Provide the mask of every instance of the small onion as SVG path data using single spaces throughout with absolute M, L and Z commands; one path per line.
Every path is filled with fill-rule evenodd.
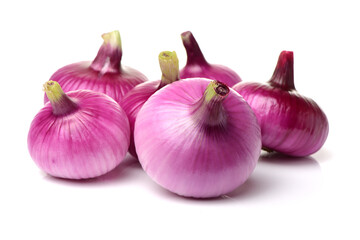
M 86 90 L 82 90 L 72 91 L 65 94 L 58 83 L 53 81 L 49 81 L 43 85 L 50 102 L 41 109 L 32 122 L 28 136 L 28 148 L 31 156 L 37 165 L 44 171 L 52 176 L 71 179 L 81 179 L 97 177 L 108 172 L 116 167 L 125 158 L 129 144 L 129 137 L 130 133 L 128 120 L 125 113 L 113 99 L 104 94 Z
M 296 91 L 294 83 L 293 60 L 293 52 L 289 51 L 282 51 L 279 57 L 278 62 L 272 77 L 267 84 L 246 82 L 237 84 L 232 88 L 240 93 L 249 104 L 255 113 L 261 127 L 263 148 L 267 150 L 280 152 L 292 156 L 306 156 L 316 152 L 322 147 L 328 135 L 329 127 L 327 117 L 318 105 L 312 99 L 302 96 Z
M 179 79 L 179 62 L 175 51 L 173 52 L 168 51 L 164 51 L 159 54 L 159 62 L 162 73 L 162 77 L 161 80 L 151 81 L 146 82 L 138 85 L 126 94 L 120 104 L 123 109 L 127 115 L 129 120 L 130 128 L 130 141 L 129 152 L 135 157 L 137 157 L 134 142 L 133 134 L 136 117 L 142 106 L 147 101 L 149 97 L 164 86 L 173 82 Z
M 187 53 L 187 62 L 184 68 L 180 69 L 180 77 L 181 79 L 198 77 L 203 78 L 207 78 L 225 83 L 226 85 L 231 86 L 239 82 L 241 82 L 241 78 L 234 71 L 229 68 L 222 65 L 215 64 L 211 64 L 206 61 L 202 53 L 198 44 L 190 30 L 181 34 L 182 40 Z
M 138 114 L 135 124 L 134 139 L 139 160 L 143 168 L 152 179 L 163 187 L 177 194 L 188 197 L 203 198 L 216 197 L 230 192 L 246 181 L 254 169 L 261 151 L 261 138 L 260 129 L 253 111 L 240 95 L 222 83 L 200 78 L 176 81 L 153 94 L 144 105 Z
M 71 64 L 59 69 L 52 75 L 50 79 L 57 81 L 65 92 L 82 89 L 92 90 L 98 92 L 105 93 L 119 103 L 125 94 L 135 86 L 147 80 L 145 76 L 137 70 L 121 65 L 122 51 L 120 35 L 118 31 L 102 34 L 104 42 L 100 48 L 96 57 L 92 62 L 86 61 Z M 44 102 L 48 102 L 48 99 L 45 93 Z

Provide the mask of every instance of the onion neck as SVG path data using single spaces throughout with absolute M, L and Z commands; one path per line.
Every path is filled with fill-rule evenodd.
M 90 66 L 93 70 L 98 71 L 102 73 L 106 73 L 110 72 L 113 73 L 117 73 L 121 71 L 121 65 L 122 51 L 121 40 L 120 35 L 118 31 L 114 31 L 112 32 L 106 33 L 102 35 L 104 42 L 100 48 L 96 57 L 93 61 Z
M 223 104 L 224 99 L 226 98 L 230 91 L 229 87 L 222 83 L 217 81 L 212 81 L 207 87 L 202 98 L 199 99 L 192 107 L 192 114 L 197 121 L 201 124 L 210 127 L 221 126 L 225 126 L 227 117 Z
M 160 81 L 159 89 L 166 85 L 178 80 L 179 80 L 179 63 L 176 52 L 174 51 L 172 52 L 168 51 L 164 51 L 159 54 L 159 62 L 162 73 L 161 82 Z
M 294 74 L 293 67 L 294 63 L 293 56 L 293 52 L 291 51 L 282 51 L 280 54 L 276 67 L 274 71 L 273 75 L 269 81 L 269 84 L 274 87 L 280 88 L 287 91 L 295 90 L 294 79 Z
M 51 81 L 46 82 L 43 86 L 47 96 L 52 106 L 54 116 L 55 115 L 63 115 L 68 114 L 72 112 L 78 108 L 77 104 L 72 100 L 65 94 L 60 86 L 57 82 L 53 81 L 49 80 Z
M 182 41 L 187 53 L 187 65 L 208 65 L 208 64 L 202 53 L 198 44 L 193 35 L 190 31 L 188 31 L 181 34 Z

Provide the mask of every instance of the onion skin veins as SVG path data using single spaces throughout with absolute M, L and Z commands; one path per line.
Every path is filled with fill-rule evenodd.
M 294 83 L 293 58 L 293 52 L 289 51 L 284 51 L 280 54 L 278 62 L 272 77 L 266 84 L 250 82 L 245 82 L 237 84 L 232 88 L 241 94 L 251 107 L 256 115 L 260 125 L 262 134 L 262 142 L 263 148 L 272 151 L 276 151 L 291 156 L 298 157 L 302 157 L 310 155 L 318 151 L 324 144 L 328 135 L 329 130 L 329 126 L 327 118 L 325 114 L 315 101 L 307 97 L 302 96 L 296 91 Z
M 104 93 L 112 98 L 119 103 L 125 94 L 135 86 L 148 80 L 143 74 L 136 70 L 122 65 L 121 63 L 122 55 L 122 49 L 120 35 L 118 31 L 113 31 L 102 35 L 104 42 L 100 48 L 97 55 L 93 61 L 83 61 L 65 66 L 56 71 L 50 78 L 51 79 L 59 83 L 64 91 L 65 92 L 82 89 L 92 90 L 98 92 Z M 45 93 L 44 99 L 44 103 L 48 103 L 48 99 Z
M 261 151 L 261 138 L 260 129 L 253 111 L 240 95 L 222 83 L 202 78 L 180 80 L 169 85 L 153 94 L 144 105 L 138 114 L 135 124 L 134 138 L 139 161 L 146 172 L 155 182 L 172 192 L 185 197 L 204 198 L 217 197 L 232 191 L 246 181 L 254 170 Z
M 180 79 L 201 77 L 199 78 L 206 78 L 219 81 L 224 83 L 229 86 L 232 86 L 242 81 L 238 74 L 236 72 L 225 66 L 216 64 L 211 64 L 207 62 L 198 44 L 190 30 L 181 34 L 182 40 L 187 53 L 187 62 L 184 68 L 180 69 Z
M 137 156 L 134 141 L 134 129 L 136 117 L 141 108 L 151 95 L 153 95 L 156 91 L 169 84 L 175 81 L 179 80 L 179 62 L 175 51 L 173 52 L 168 51 L 164 51 L 159 54 L 159 62 L 162 73 L 161 80 L 149 81 L 140 84 L 135 87 L 125 95 L 120 104 L 120 105 L 128 116 L 130 127 L 130 140 L 129 153 L 137 159 Z
M 61 178 L 72 179 L 84 179 L 98 177 L 114 169 L 124 158 L 128 150 L 130 132 L 127 116 L 117 103 L 107 95 L 87 90 L 83 90 L 71 91 L 65 94 L 61 89 L 58 83 L 49 80 L 44 86 L 45 90 L 48 95 L 50 100 L 39 112 L 32 121 L 28 135 L 28 147 L 31 157 L 40 169 L 52 176 Z

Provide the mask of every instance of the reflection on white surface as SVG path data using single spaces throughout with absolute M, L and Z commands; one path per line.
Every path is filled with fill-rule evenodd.
M 253 201 L 266 199 L 273 202 L 282 202 L 285 200 L 290 200 L 301 199 L 319 190 L 321 185 L 321 169 L 319 163 L 312 157 L 295 158 L 276 153 L 263 153 L 260 158 L 257 166 L 254 172 L 247 182 L 231 193 L 226 196 L 232 199 L 240 199 L 243 201 L 249 200 Z
M 321 174 L 321 169 L 319 163 L 312 157 L 295 158 L 276 153 L 262 153 L 254 172 L 246 182 L 231 193 L 224 195 L 218 198 L 208 199 L 197 199 L 180 197 L 165 190 L 159 188 L 157 192 L 164 196 L 180 201 L 188 201 L 203 204 L 203 202 L 221 204 L 225 203 L 234 204 L 240 203 L 255 204 L 263 203 L 269 204 L 300 201 L 320 191 L 322 179 Z
M 248 180 L 241 186 L 234 191 L 218 198 L 210 199 L 201 199 L 185 198 L 172 193 L 161 187 L 151 180 L 142 169 L 140 163 L 134 158 L 129 155 L 126 158 L 117 168 L 107 174 L 97 178 L 84 180 L 70 180 L 55 178 L 48 175 L 44 177 L 47 181 L 63 185 L 83 187 L 123 186 L 127 184 L 140 186 L 150 190 L 145 194 L 150 194 L 154 197 L 169 199 L 174 201 L 193 202 L 201 202 L 222 203 L 227 202 L 232 203 L 241 202 L 258 203 L 256 202 L 280 203 L 289 200 L 289 201 L 300 200 L 319 191 L 321 184 L 321 172 L 320 165 L 313 157 L 295 158 L 276 153 L 267 153 L 263 152 L 260 158 L 257 166 L 254 172 Z

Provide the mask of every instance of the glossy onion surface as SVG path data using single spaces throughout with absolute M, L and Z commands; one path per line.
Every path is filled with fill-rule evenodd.
M 311 99 L 300 95 L 295 89 L 293 78 L 293 53 L 289 51 L 283 51 L 280 55 L 277 67 L 271 80 L 267 84 L 258 83 L 244 82 L 233 86 L 233 89 L 240 93 L 249 104 L 255 113 L 260 124 L 262 135 L 262 144 L 264 149 L 277 151 L 292 156 L 306 156 L 316 152 L 322 147 L 328 135 L 329 127 L 327 117 L 318 105 Z
M 209 106 L 199 104 L 203 98 L 205 90 L 211 81 L 207 79 L 187 79 L 175 82 L 163 88 L 150 97 L 138 114 L 135 124 L 135 144 L 139 160 L 143 168 L 152 179 L 165 188 L 180 195 L 199 198 L 216 197 L 230 192 L 242 184 L 250 175 L 254 169 L 260 154 L 261 140 L 260 129 L 255 116 L 251 109 L 241 96 L 229 88 L 229 93 L 219 106 L 224 115 L 220 117 L 213 115 L 219 111 L 214 111 L 210 115 L 203 114 L 209 111 Z M 221 124 L 215 124 L 219 120 Z
M 224 83 L 229 86 L 232 86 L 237 83 L 242 81 L 237 73 L 231 69 L 225 66 L 216 64 L 211 64 L 207 62 L 197 42 L 191 32 L 188 31 L 181 34 L 182 40 L 187 53 L 187 62 L 184 68 L 180 69 L 180 79 L 200 77 L 201 78 L 206 78 L 219 81 Z
M 30 130 L 28 136 L 28 148 L 31 156 L 35 162 L 42 170 L 51 175 L 57 177 L 73 179 L 80 179 L 96 177 L 106 173 L 115 168 L 125 158 L 129 144 L 129 124 L 125 113 L 114 100 L 104 94 L 94 92 L 85 90 L 76 91 L 66 93 L 77 105 L 77 109 L 64 115 L 54 115 L 50 102 L 46 104 L 35 117 L 31 124 Z
M 137 157 L 134 141 L 134 136 L 133 134 L 135 125 L 135 121 L 138 113 L 144 104 L 148 99 L 152 95 L 158 90 L 161 80 L 157 80 L 155 81 L 149 81 L 138 85 L 132 89 L 129 93 L 125 95 L 120 105 L 123 109 L 128 117 L 130 128 L 130 138 L 129 153 L 135 157 Z
M 50 78 L 52 80 L 58 82 L 61 86 L 64 92 L 82 89 L 91 90 L 105 94 L 113 98 L 117 102 L 119 103 L 125 94 L 135 86 L 143 82 L 147 81 L 147 79 L 143 74 L 136 70 L 122 65 L 121 62 L 123 50 L 122 49 L 120 35 L 118 31 L 113 31 L 102 35 L 104 42 L 100 48 L 96 57 L 93 61 L 85 61 L 71 64 L 61 68 L 54 73 Z M 45 93 L 44 100 L 45 103 L 49 101 Z
M 130 141 L 129 152 L 135 157 L 137 157 L 134 141 L 134 131 L 135 121 L 138 113 L 143 105 L 148 99 L 148 98 L 158 90 L 167 85 L 175 81 L 179 80 L 179 63 L 175 50 L 174 52 L 168 51 L 164 51 L 159 54 L 159 62 L 162 74 L 161 80 L 147 82 L 140 84 L 135 87 L 127 94 L 124 97 L 120 104 L 120 105 L 128 116 L 130 127 Z
M 91 68 L 91 62 L 89 61 L 82 62 L 71 64 L 58 70 L 49 78 L 58 82 L 62 87 L 65 92 L 82 89 L 92 90 L 98 92 L 103 93 L 113 98 L 116 102 L 120 102 L 124 95 L 137 85 L 146 81 L 148 79 L 138 71 L 128 67 L 121 67 L 120 71 L 116 73 L 111 72 L 101 73 Z M 46 95 L 44 103 L 48 102 Z

